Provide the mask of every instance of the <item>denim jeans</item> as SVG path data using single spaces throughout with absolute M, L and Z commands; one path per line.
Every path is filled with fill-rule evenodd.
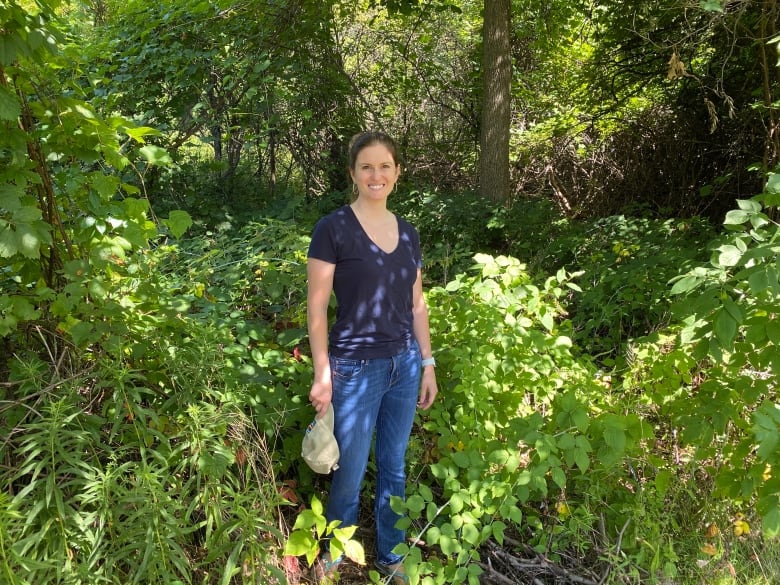
M 377 473 L 374 511 L 376 526 L 376 548 L 378 562 L 389 564 L 399 562 L 402 558 L 391 550 L 405 539 L 405 532 L 394 526 L 400 517 L 390 507 L 390 496 L 405 497 L 405 455 L 416 411 L 421 373 L 420 354 L 418 344 L 414 341 L 409 349 L 393 357 L 359 360 L 330 357 L 333 385 L 333 403 L 335 415 L 334 432 L 340 451 L 339 468 L 334 472 L 326 511 L 327 521 L 341 520 L 341 527 L 357 525 L 360 489 L 366 470 L 373 436 L 376 431 L 374 451 Z

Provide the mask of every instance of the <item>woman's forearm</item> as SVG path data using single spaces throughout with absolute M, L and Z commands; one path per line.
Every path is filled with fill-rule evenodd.
M 413 329 L 415 337 L 420 348 L 421 355 L 423 359 L 432 357 L 432 350 L 428 315 L 427 306 L 422 302 L 419 306 L 415 307 L 413 314 Z
M 314 370 L 314 381 L 329 381 L 331 376 L 328 354 L 327 309 L 328 308 L 315 307 L 310 306 L 307 311 L 308 329 L 309 339 Z

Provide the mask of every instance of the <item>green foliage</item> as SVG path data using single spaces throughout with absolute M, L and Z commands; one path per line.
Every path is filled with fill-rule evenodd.
M 130 277 L 140 269 L 131 252 L 145 249 L 151 239 L 157 237 L 157 228 L 149 218 L 151 211 L 147 199 L 136 198 L 140 189 L 122 178 L 121 173 L 128 168 L 140 173 L 149 167 L 165 162 L 165 155 L 144 138 L 156 132 L 118 117 L 101 119 L 90 104 L 72 97 L 78 93 L 74 84 L 58 85 L 57 71 L 68 62 L 52 41 L 64 38 L 47 15 L 47 4 L 36 18 L 14 4 L 3 13 L 8 22 L 28 22 L 29 32 L 9 34 L 7 46 L 19 49 L 9 56 L 10 66 L 2 72 L 5 109 L 0 147 L 5 164 L 0 179 L 0 338 L 14 333 L 21 323 L 42 319 L 69 333 L 76 344 L 99 341 L 116 346 L 126 323 L 113 330 L 111 324 L 124 310 L 120 287 L 112 288 L 124 277 Z M 187 215 L 179 212 L 164 220 L 172 234 L 182 236 L 188 225 Z M 94 317 L 105 318 L 103 324 L 93 321 Z
M 127 168 L 136 172 L 142 186 L 146 170 L 169 159 L 162 149 L 145 141 L 156 132 L 117 117 L 103 121 L 89 104 L 73 98 L 79 88 L 57 85 L 57 71 L 67 59 L 57 54 L 39 60 L 34 41 L 38 24 L 54 38 L 62 38 L 44 14 L 37 20 L 14 4 L 3 9 L 3 27 L 14 21 L 30 23 L 21 33 L 7 34 L 5 49 L 22 46 L 3 70 L 2 171 L 0 190 L 0 279 L 0 333 L 17 352 L 3 356 L 4 383 L 0 413 L 3 497 L 0 542 L 3 551 L 2 570 L 15 583 L 67 583 L 192 582 L 197 574 L 222 583 L 281 577 L 267 543 L 282 538 L 271 519 L 279 504 L 269 443 L 277 438 L 277 407 L 247 409 L 248 404 L 263 405 L 263 393 L 239 380 L 243 364 L 253 360 L 223 323 L 187 318 L 191 304 L 179 291 L 182 283 L 159 269 L 174 246 L 148 247 L 159 236 L 148 201 L 121 175 Z M 174 239 L 183 236 L 192 223 L 186 213 L 173 210 L 160 223 Z M 267 351 L 258 367 L 272 369 L 286 360 L 282 352 Z M 33 343 L 26 343 L 22 322 L 29 322 Z
M 276 535 L 276 528 L 267 522 L 276 504 L 273 473 L 265 439 L 254 431 L 254 425 L 243 410 L 248 389 L 236 385 L 219 366 L 223 359 L 218 334 L 209 339 L 205 327 L 193 329 L 184 322 L 177 337 L 149 330 L 147 343 L 156 350 L 133 364 L 107 360 L 97 363 L 90 371 L 74 372 L 66 378 L 50 380 L 50 391 L 41 393 L 31 373 L 45 374 L 46 366 L 34 358 L 14 363 L 11 385 L 15 390 L 13 408 L 4 412 L 4 421 L 17 420 L 3 448 L 3 457 L 14 465 L 3 473 L 3 482 L 14 495 L 4 512 L 12 520 L 3 526 L 10 538 L 15 574 L 32 582 L 88 583 L 191 582 L 198 572 L 210 573 L 226 584 L 235 575 L 271 570 L 267 535 Z
M 719 334 L 718 305 L 726 306 L 723 277 L 704 279 L 690 241 L 698 244 L 709 231 L 693 222 L 647 222 L 618 218 L 590 234 L 573 258 L 586 258 L 578 283 L 593 277 L 598 294 L 612 280 L 635 284 L 637 272 L 645 275 L 643 291 L 654 291 L 664 315 L 644 318 L 662 331 L 632 330 L 638 339 L 627 347 L 627 365 L 606 376 L 578 352 L 585 342 L 566 315 L 567 304 L 591 316 L 597 303 L 562 271 L 539 287 L 515 260 L 478 256 L 477 276 L 460 275 L 444 288 L 433 288 L 428 295 L 433 333 L 442 348 L 436 354 L 443 401 L 423 420 L 422 446 L 412 455 L 415 484 L 405 504 L 395 503 L 427 544 L 436 544 L 442 554 L 423 559 L 419 549 L 404 547 L 415 570 L 439 583 L 477 582 L 480 548 L 488 541 L 502 543 L 509 534 L 556 558 L 573 550 L 602 556 L 612 579 L 637 578 L 640 574 L 675 576 L 698 571 L 682 557 L 679 535 L 687 529 L 706 531 L 707 522 L 724 527 L 725 539 L 746 538 L 727 529 L 735 514 L 762 515 L 765 535 L 776 534 L 777 490 L 772 471 L 776 466 L 778 422 L 769 334 L 776 300 L 764 274 L 774 275 L 774 226 L 754 204 L 742 203 L 742 213 L 728 214 L 727 223 L 748 222 L 750 227 L 731 236 L 731 240 L 753 233 L 756 249 L 716 242 L 713 266 L 742 266 L 739 307 L 752 289 L 767 298 L 756 316 L 765 316 L 750 337 L 764 344 L 754 350 L 712 354 L 728 366 L 704 360 Z M 683 277 L 688 290 L 706 281 L 716 283 L 717 299 L 695 303 L 708 313 L 685 313 L 691 302 L 677 304 L 673 313 L 669 295 L 682 292 L 654 279 L 659 274 L 674 274 L 688 266 L 697 280 Z M 586 256 L 603 250 L 610 241 L 613 263 Z M 604 329 L 624 341 L 627 331 L 613 324 Z M 612 304 L 601 298 L 599 309 L 625 309 L 620 301 Z M 637 298 L 630 306 L 654 312 Z M 681 311 L 688 326 L 661 324 L 678 322 Z M 747 256 L 740 265 L 732 247 Z M 645 261 L 641 253 L 649 249 L 655 254 Z M 730 317 L 745 310 L 731 307 Z M 621 261 L 631 265 L 621 273 Z M 680 331 L 683 343 L 674 341 Z
M 361 566 L 365 564 L 365 553 L 361 544 L 352 538 L 358 526 L 340 528 L 340 521 L 328 522 L 324 515 L 324 507 L 316 496 L 312 498 L 310 508 L 303 511 L 297 516 L 291 533 L 285 545 L 284 551 L 285 555 L 305 556 L 308 564 L 312 565 L 321 552 L 321 543 L 324 539 L 328 539 L 328 549 L 332 558 L 337 558 L 343 555 Z
M 694 401 L 701 405 L 703 416 L 695 417 L 687 410 L 678 415 L 686 428 L 683 438 L 687 443 L 697 446 L 697 457 L 706 460 L 719 456 L 731 464 L 713 474 L 719 493 L 732 500 L 743 501 L 757 497 L 756 508 L 762 518 L 765 534 L 774 536 L 780 533 L 780 484 L 773 471 L 780 462 L 780 445 L 777 440 L 780 427 L 775 380 L 780 366 L 779 337 L 776 321 L 780 290 L 777 261 L 779 225 L 764 212 L 777 204 L 777 174 L 770 174 L 766 192 L 750 200 L 738 200 L 739 208 L 727 214 L 724 223 L 729 230 L 713 244 L 709 266 L 700 266 L 675 280 L 673 292 L 684 295 L 691 308 L 683 320 L 679 344 L 700 360 L 712 360 L 707 377 L 695 390 Z M 730 434 L 731 440 L 724 443 L 709 441 Z
M 639 442 L 648 432 L 637 418 L 597 412 L 609 406 L 594 367 L 572 355 L 571 324 L 565 319 L 561 300 L 579 288 L 563 270 L 537 287 L 518 261 L 505 257 L 478 256 L 475 276 L 460 275 L 445 287 L 429 291 L 432 333 L 443 349 L 436 353 L 442 399 L 423 423 L 427 441 L 423 452 L 411 457 L 421 465 L 410 472 L 421 479 L 404 505 L 398 504 L 413 522 L 427 523 L 420 533 L 425 542 L 439 546 L 444 557 L 425 560 L 419 566 L 420 574 L 433 575 L 436 583 L 478 582 L 479 547 L 490 539 L 502 544 L 505 532 L 523 532 L 540 521 L 533 502 L 545 501 L 601 473 L 618 471 L 622 458 L 638 449 Z M 419 556 L 419 551 L 404 549 L 405 553 Z
M 685 269 L 706 258 L 706 246 L 713 233 L 705 221 L 696 219 L 682 220 L 658 220 L 615 216 L 594 221 L 566 252 L 572 256 L 564 265 L 583 272 L 580 282 L 584 294 L 575 297 L 570 305 L 576 341 L 588 354 L 607 357 L 611 363 L 622 355 L 627 342 L 634 338 L 641 337 L 669 323 L 672 311 L 672 298 L 667 282 Z M 572 241 L 563 239 L 562 244 Z
M 579 558 L 605 582 L 716 582 L 731 561 L 750 567 L 757 551 L 770 553 L 749 575 L 770 583 L 773 539 L 780 533 L 780 411 L 778 407 L 778 174 L 770 174 L 765 192 L 729 212 L 719 238 L 699 219 L 658 220 L 622 215 L 585 223 L 563 216 L 603 208 L 613 194 L 635 201 L 633 185 L 616 179 L 627 172 L 658 201 L 695 198 L 697 208 L 730 179 L 720 159 L 690 148 L 692 158 L 670 164 L 668 145 L 687 151 L 678 123 L 703 116 L 671 116 L 673 94 L 684 101 L 697 74 L 669 83 L 663 79 L 669 55 L 632 42 L 632 35 L 702 28 L 705 42 L 688 43 L 686 62 L 705 71 L 709 52 L 733 48 L 713 37 L 716 3 L 705 2 L 690 21 L 655 5 L 595 11 L 591 23 L 607 28 L 591 39 L 571 3 L 516 8 L 517 127 L 513 143 L 519 188 L 537 198 L 494 210 L 466 191 L 474 163 L 475 78 L 472 67 L 480 3 L 466 3 L 455 25 L 441 4 L 387 3 L 393 15 L 340 3 L 199 2 L 109 3 L 113 13 L 73 36 L 55 0 L 28 11 L 12 0 L 0 6 L 0 453 L 0 581 L 11 583 L 283 583 L 283 554 L 314 558 L 324 536 L 360 562 L 364 554 L 352 531 L 324 522 L 318 480 L 299 462 L 301 431 L 312 414 L 305 402 L 311 375 L 305 336 L 305 251 L 312 220 L 344 199 L 343 146 L 354 128 L 369 125 L 396 130 L 416 181 L 391 204 L 423 233 L 430 312 L 442 395 L 432 410 L 421 414 L 410 449 L 411 481 L 407 501 L 393 503 L 428 547 L 402 546 L 413 582 L 478 583 L 488 545 L 537 552 L 551 562 Z M 289 533 L 279 475 L 297 478 L 306 502 Z M 614 102 L 588 82 L 591 62 L 620 78 Z M 726 105 L 728 87 L 758 88 L 749 66 L 717 96 Z M 748 139 L 722 156 L 759 158 Z M 753 48 L 739 47 L 738 62 L 749 65 Z M 387 35 L 356 41 L 381 23 Z M 598 60 L 616 46 L 624 60 Z M 176 206 L 195 208 L 195 223 Z M 259 208 L 283 221 L 257 218 Z M 641 74 L 654 76 L 647 92 Z M 618 116 L 603 116 L 602 102 Z
M 472 263 L 473 254 L 477 252 L 498 253 L 503 246 L 501 225 L 502 210 L 491 209 L 476 193 L 466 192 L 446 196 L 438 193 L 425 191 L 414 191 L 402 195 L 392 202 L 393 210 L 413 223 L 420 233 L 425 267 L 425 286 L 436 284 L 444 285 L 458 274 L 466 271 Z
M 129 275 L 115 274 L 104 296 L 91 298 L 92 318 L 68 330 L 76 352 L 57 342 L 50 349 L 64 354 L 50 365 L 32 354 L 13 360 L 0 423 L 7 440 L 2 447 L 3 458 L 11 464 L 0 477 L 15 497 L 4 505 L 2 513 L 9 520 L 0 534 L 10 547 L 8 570 L 31 582 L 193 582 L 198 574 L 222 583 L 284 578 L 276 558 L 282 538 L 274 519 L 282 502 L 276 491 L 276 472 L 298 458 L 283 453 L 300 453 L 300 438 L 282 430 L 301 427 L 296 420 L 310 415 L 297 412 L 298 382 L 308 367 L 291 349 L 300 337 L 286 319 L 299 315 L 299 303 L 291 304 L 288 288 L 301 291 L 301 263 L 278 270 L 275 255 L 302 254 L 301 238 L 291 236 L 282 223 L 254 226 L 230 244 L 227 235 L 213 235 L 211 251 L 198 247 L 198 261 L 188 267 L 191 250 L 173 244 L 127 257 L 136 267 Z M 64 361 L 85 369 L 62 373 L 55 367 Z M 195 279 L 195 268 L 211 279 Z M 121 313 L 113 297 L 121 294 Z

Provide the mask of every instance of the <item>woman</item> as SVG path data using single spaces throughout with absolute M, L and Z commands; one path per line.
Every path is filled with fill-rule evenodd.
M 387 198 L 395 188 L 401 169 L 396 145 L 390 137 L 377 131 L 357 134 L 350 143 L 349 171 L 353 184 L 353 202 L 322 218 L 314 229 L 308 255 L 308 326 L 315 376 L 308 399 L 321 417 L 333 403 L 335 414 L 335 434 L 340 450 L 339 468 L 334 472 L 326 512 L 328 522 L 339 520 L 342 527 L 357 525 L 360 488 L 367 466 L 372 437 L 375 432 L 375 457 L 377 468 L 375 503 L 377 568 L 399 584 L 407 582 L 400 556 L 391 551 L 406 538 L 404 531 L 394 527 L 400 517 L 390 508 L 391 496 L 405 496 L 405 453 L 417 407 L 428 410 L 437 393 L 427 310 L 422 290 L 419 233 L 407 222 L 387 210 Z M 326 554 L 314 565 L 315 580 L 319 581 L 334 574 L 341 560 Z M 328 332 L 327 310 L 332 291 L 337 299 L 336 321 Z

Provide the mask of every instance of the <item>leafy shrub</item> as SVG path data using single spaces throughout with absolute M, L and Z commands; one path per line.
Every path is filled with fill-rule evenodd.
M 191 582 L 197 573 L 221 575 L 223 581 L 234 575 L 270 574 L 280 577 L 268 542 L 281 538 L 274 524 L 268 522 L 281 500 L 275 491 L 275 480 L 266 438 L 258 433 L 244 408 L 251 388 L 237 385 L 220 349 L 221 334 L 181 320 L 177 335 L 151 330 L 145 335 L 146 356 L 130 360 L 102 359 L 82 371 L 46 373 L 50 368 L 33 356 L 13 362 L 10 384 L 13 408 L 4 410 L 4 459 L 10 463 L 1 480 L 13 496 L 3 511 L 12 517 L 3 528 L 11 544 L 9 562 L 18 583 L 63 582 Z
M 279 561 L 283 537 L 276 522 L 283 499 L 277 492 L 277 473 L 294 465 L 300 452 L 299 430 L 311 414 L 297 406 L 308 371 L 304 356 L 292 351 L 300 340 L 303 239 L 293 236 L 285 223 L 255 224 L 232 236 L 217 234 L 197 244 L 197 257 L 188 256 L 196 243 L 171 244 L 126 255 L 125 273 L 114 272 L 102 296 L 80 294 L 92 277 L 73 272 L 67 327 L 59 328 L 69 343 L 57 335 L 49 363 L 28 352 L 11 361 L 0 426 L 7 439 L 0 450 L 7 465 L 0 479 L 14 497 L 3 502 L 3 541 L 10 543 L 5 569 L 15 574 L 14 583 L 43 582 L 185 582 L 201 579 L 285 580 Z
M 570 270 L 583 271 L 579 281 L 584 291 L 569 304 L 575 339 L 585 352 L 614 360 L 621 355 L 626 343 L 631 339 L 648 334 L 671 321 L 672 300 L 667 282 L 689 267 L 706 258 L 708 242 L 715 234 L 704 220 L 656 220 L 615 216 L 595 221 L 571 251 L 574 260 L 564 265 Z
M 419 548 L 404 548 L 415 576 L 431 575 L 436 583 L 478 582 L 480 549 L 490 539 L 502 544 L 508 536 L 545 547 L 546 520 L 540 512 L 544 503 L 554 500 L 591 502 L 586 519 L 577 511 L 578 527 L 556 533 L 557 546 L 564 548 L 573 544 L 590 548 L 593 544 L 575 536 L 584 529 L 594 530 L 598 514 L 610 509 L 617 492 L 629 501 L 628 490 L 620 485 L 631 477 L 625 458 L 639 457 L 650 431 L 637 415 L 626 415 L 588 360 L 578 359 L 572 351 L 571 328 L 560 301 L 578 288 L 563 270 L 537 287 L 516 259 L 479 255 L 476 275 L 459 275 L 452 283 L 429 291 L 433 335 L 442 349 L 436 353 L 442 399 L 422 421 L 421 440 L 415 442 L 411 475 L 417 479 L 405 504 L 395 504 L 408 515 L 413 528 L 429 546 L 435 545 L 442 553 L 423 560 Z M 626 520 L 623 513 L 604 516 L 610 527 Z
M 472 258 L 475 253 L 499 254 L 504 250 L 500 221 L 503 211 L 490 208 L 476 193 L 468 192 L 450 194 L 422 191 L 414 191 L 408 194 L 400 195 L 390 201 L 392 209 L 409 220 L 420 231 L 426 286 L 444 285 L 458 274 L 467 270 L 472 263 Z
M 694 413 L 690 404 L 674 403 L 670 406 L 677 422 L 685 429 L 681 441 L 696 448 L 696 458 L 704 461 L 724 461 L 728 464 L 710 469 L 717 493 L 733 501 L 748 501 L 756 497 L 756 511 L 762 518 L 765 534 L 775 536 L 780 534 L 780 480 L 773 471 L 780 462 L 780 417 L 777 400 L 777 374 L 780 364 L 780 327 L 777 323 L 777 309 L 780 297 L 777 260 L 780 249 L 776 243 L 780 227 L 766 212 L 780 203 L 780 174 L 771 174 L 765 193 L 750 200 L 738 200 L 739 208 L 728 213 L 724 222 L 728 231 L 713 244 L 709 265 L 698 266 L 676 279 L 672 291 L 685 297 L 688 302 L 680 306 L 682 325 L 677 346 L 698 360 L 692 371 L 697 374 L 687 400 L 699 406 Z

